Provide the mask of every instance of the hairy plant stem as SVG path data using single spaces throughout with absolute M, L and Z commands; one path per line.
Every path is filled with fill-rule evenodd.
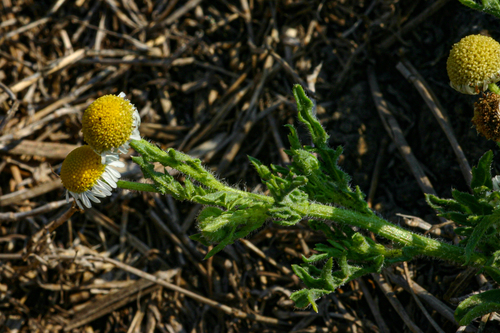
M 118 188 L 119 188 L 138 191 L 150 192 L 159 193 L 159 192 L 153 185 L 149 184 L 133 182 L 129 181 L 119 180 L 117 183 Z
M 274 203 L 273 198 L 236 189 L 225 185 L 218 181 L 215 177 L 202 167 L 197 165 L 197 160 L 190 156 L 172 149 L 164 151 L 145 140 L 131 140 L 130 145 L 133 148 L 143 156 L 147 156 L 149 160 L 159 162 L 165 166 L 169 166 L 187 175 L 202 184 L 217 191 L 232 193 L 238 194 L 243 197 L 255 199 L 267 203 Z
M 325 219 L 361 228 L 372 232 L 387 239 L 395 242 L 401 245 L 416 247 L 418 254 L 466 264 L 465 249 L 460 247 L 449 244 L 408 231 L 385 220 L 375 215 L 368 215 L 345 209 L 317 204 L 311 204 L 307 213 L 308 216 L 320 219 Z M 487 260 L 484 256 L 478 253 L 474 253 L 468 265 L 479 267 L 485 264 Z
M 424 255 L 456 262 L 462 264 L 466 264 L 465 249 L 430 238 L 413 233 L 391 223 L 373 214 L 368 214 L 346 209 L 312 203 L 305 209 L 299 210 L 298 206 L 293 208 L 304 217 L 319 219 L 324 219 L 357 227 L 370 231 L 400 245 L 412 247 L 412 255 Z M 207 187 L 219 192 L 232 193 L 242 197 L 273 205 L 275 201 L 271 196 L 262 195 L 239 190 L 223 184 L 201 165 L 200 161 L 190 156 L 171 149 L 163 151 L 154 145 L 144 140 L 131 140 L 131 146 L 148 160 L 159 162 L 165 166 L 169 166 L 179 171 Z M 153 192 L 158 192 L 153 185 L 122 181 L 118 181 L 118 187 Z M 474 252 L 468 265 L 479 267 L 485 264 L 487 260 L 484 256 Z

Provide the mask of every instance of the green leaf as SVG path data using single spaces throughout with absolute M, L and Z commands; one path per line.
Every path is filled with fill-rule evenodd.
M 476 10 L 481 11 L 483 10 L 483 6 L 479 4 L 472 0 L 459 0 L 462 4 Z
M 493 152 L 490 150 L 483 155 L 479 161 L 477 166 L 472 168 L 472 175 L 471 188 L 475 188 L 485 186 L 491 190 L 493 189 L 491 171 L 491 165 L 493 158 Z
M 476 318 L 492 312 L 500 311 L 500 290 L 491 290 L 480 294 L 474 295 L 468 298 L 458 305 L 454 315 L 459 324 L 464 326 L 470 324 L 474 318 Z
M 212 244 L 207 240 L 206 240 L 202 233 L 198 233 L 190 236 L 188 237 L 192 240 L 199 242 L 205 246 L 209 246 Z
M 439 214 L 437 215 L 440 216 L 441 216 L 453 221 L 460 225 L 470 226 L 474 225 L 468 219 L 470 215 L 456 212 L 447 212 L 449 213 Z
M 309 220 L 308 223 L 309 227 L 314 230 L 323 232 L 328 239 L 335 239 L 336 237 L 335 233 L 334 233 L 329 225 L 322 221 L 318 220 Z
M 253 157 L 249 156 L 247 156 L 250 161 L 253 165 L 261 178 L 263 181 L 266 180 L 270 179 L 272 175 L 271 171 L 257 159 Z
M 483 11 L 484 11 L 493 15 L 497 17 L 500 17 L 500 5 L 498 0 L 482 0 L 483 4 Z
M 315 301 L 325 295 L 332 293 L 332 291 L 321 289 L 302 289 L 302 290 L 292 293 L 290 297 L 295 303 L 296 307 L 301 308 L 306 308 L 310 303 L 317 314 L 318 310 L 317 305 Z
M 498 284 L 500 284 L 500 269 L 499 269 L 495 267 L 485 266 L 484 269 L 489 276 Z
M 473 227 L 468 226 L 466 227 L 458 227 L 454 229 L 454 231 L 457 235 L 467 237 L 471 235 L 474 229 Z
M 310 271 L 313 266 L 305 265 L 304 267 L 297 265 L 292 265 L 292 268 L 295 273 L 304 283 L 308 288 L 319 288 L 324 289 L 332 286 L 327 283 L 324 277 L 329 274 L 331 277 L 331 272 L 333 265 L 333 260 L 334 259 L 330 258 L 325 265 L 321 271 L 320 276 L 316 278 L 316 277 L 312 276 Z M 315 272 L 311 272 L 316 276 Z M 329 290 L 334 291 L 334 288 Z
M 325 260 L 329 258 L 330 257 L 329 253 L 323 253 L 319 254 L 316 254 L 312 255 L 308 258 L 307 258 L 304 256 L 302 256 L 302 260 L 306 263 L 312 263 Z
M 500 216 L 500 211 L 498 210 L 493 213 L 493 214 L 485 216 L 483 218 L 479 224 L 475 226 L 472 235 L 468 238 L 468 242 L 466 246 L 465 252 L 466 256 L 466 262 L 468 263 L 477 246 L 479 245 L 481 241 L 484 241 L 483 236 L 486 232 L 493 224 L 498 223 Z
M 425 197 L 427 202 L 431 207 L 440 212 L 444 213 L 452 211 L 464 213 L 468 212 L 466 211 L 468 210 L 455 200 L 451 199 L 443 199 L 431 194 L 425 194 Z
M 302 145 L 299 139 L 297 131 L 293 125 L 287 124 L 284 126 L 287 127 L 291 130 L 288 136 L 288 137 L 290 144 L 290 146 L 292 150 L 294 149 L 296 150 L 301 149 Z M 288 152 L 285 153 L 289 154 Z
M 326 145 L 329 137 L 314 114 L 315 106 L 313 102 L 306 95 L 302 87 L 297 83 L 293 88 L 293 93 L 297 104 L 298 116 L 299 121 L 305 124 L 309 131 L 312 137 L 312 140 L 316 146 L 322 146 Z
M 274 205 L 269 208 L 269 215 L 273 218 L 277 220 L 272 221 L 278 225 L 287 226 L 291 226 L 296 224 L 301 221 L 302 215 L 293 210 L 291 207 L 283 205 L 284 206 Z
M 478 11 L 482 11 L 483 12 L 488 13 L 499 18 L 500 18 L 500 4 L 498 0 L 482 0 L 482 4 L 478 4 L 473 0 L 459 0 L 462 4 Z
M 474 196 L 468 193 L 458 191 L 457 189 L 452 190 L 452 195 L 456 201 L 467 207 L 471 212 L 477 215 L 486 215 L 491 213 L 493 209 L 491 206 L 486 203 L 480 201 Z

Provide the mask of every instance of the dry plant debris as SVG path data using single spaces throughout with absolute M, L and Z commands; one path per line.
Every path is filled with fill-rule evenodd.
M 415 262 L 404 268 L 388 266 L 385 277 L 375 276 L 343 286 L 338 292 L 320 301 L 320 313 L 295 309 L 289 293 L 302 287 L 289 266 L 312 253 L 314 244 L 323 240 L 303 223 L 286 230 L 269 223 L 264 229 L 203 262 L 207 250 L 187 237 L 197 231 L 194 222 L 200 208 L 166 197 L 122 191 L 81 215 L 68 207 L 58 175 L 62 160 L 73 148 L 82 145 L 81 116 L 86 107 L 101 95 L 125 92 L 142 116 L 141 134 L 164 148 L 174 147 L 205 161 L 215 173 L 252 191 L 263 190 L 246 157 L 251 154 L 266 163 L 287 164 L 285 125 L 296 118 L 290 87 L 300 82 L 318 102 L 318 116 L 332 132 L 332 145 L 345 145 L 342 163 L 369 196 L 372 207 L 396 221 L 395 213 L 432 219 L 411 169 L 427 174 L 421 187 L 446 194 L 450 188 L 464 183 L 460 170 L 468 170 L 466 157 L 476 161 L 487 145 L 475 137 L 465 116 L 470 103 L 465 97 L 456 97 L 446 85 L 444 62 L 446 51 L 460 36 L 491 23 L 482 15 L 468 12 L 457 3 L 444 0 L 428 1 L 262 0 L 218 1 L 86 0 L 67 1 L 1 0 L 0 11 L 0 332 L 72 331 L 79 332 L 400 332 L 404 325 L 425 331 L 438 324 L 444 331 L 457 330 L 448 303 L 438 300 L 446 293 L 446 300 L 480 288 L 471 274 L 460 275 L 462 269 L 441 263 Z M 409 159 L 410 167 L 399 156 L 395 144 L 389 144 L 372 99 L 366 72 L 368 64 L 375 64 L 368 77 L 380 81 L 387 100 L 377 99 L 393 109 L 392 122 L 397 118 L 416 156 Z M 441 132 L 419 96 L 396 70 L 396 63 L 406 56 L 438 92 L 444 107 L 435 99 L 424 97 L 438 115 L 446 135 Z M 122 177 L 140 180 L 140 170 L 128 161 Z M 446 225 L 432 226 L 422 220 L 422 229 L 446 237 Z M 431 325 L 411 295 L 417 295 L 435 318 Z M 432 88 L 424 81 L 422 94 Z M 459 115 L 449 119 L 446 109 Z M 460 165 L 454 161 L 453 149 L 459 157 Z M 382 163 L 390 173 L 380 173 Z

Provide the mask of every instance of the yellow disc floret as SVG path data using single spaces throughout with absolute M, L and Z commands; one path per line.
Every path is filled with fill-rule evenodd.
M 120 96 L 106 95 L 95 100 L 85 111 L 82 120 L 82 130 L 84 139 L 98 154 L 107 151 L 112 151 L 123 145 L 130 137 L 134 128 L 134 115 L 135 107 L 128 101 Z
M 476 94 L 487 89 L 488 84 L 494 83 L 500 80 L 500 44 L 490 37 L 479 35 L 471 35 L 465 37 L 453 46 L 447 61 L 447 70 L 451 86 L 458 91 L 467 94 Z
M 106 165 L 102 164 L 100 155 L 96 154 L 90 146 L 83 146 L 73 150 L 72 152 L 68 154 L 62 165 L 60 174 L 61 180 L 64 186 L 68 191 L 76 193 L 82 193 L 91 189 L 97 182 L 105 170 Z

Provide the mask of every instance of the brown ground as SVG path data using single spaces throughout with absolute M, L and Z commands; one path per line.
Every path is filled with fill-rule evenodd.
M 472 166 L 494 144 L 477 135 L 470 122 L 474 97 L 461 95 L 447 86 L 446 59 L 451 45 L 465 35 L 482 32 L 500 39 L 499 20 L 470 10 L 455 1 L 305 1 L 221 0 L 213 1 L 89 0 L 65 1 L 3 0 L 0 5 L 0 92 L 1 111 L 0 118 L 0 213 L 0 332 L 73 330 L 79 332 L 381 332 L 380 317 L 392 332 L 409 331 L 372 276 L 347 285 L 320 301 L 320 313 L 295 309 L 288 294 L 303 287 L 289 270 L 323 238 L 307 229 L 305 222 L 289 229 L 270 224 L 245 241 L 234 244 L 208 261 L 201 260 L 207 249 L 185 238 L 197 231 L 194 218 L 200 207 L 166 197 L 121 191 L 83 214 L 77 213 L 46 240 L 43 228 L 68 210 L 57 174 L 65 155 L 82 141 L 80 118 L 84 109 L 99 96 L 124 91 L 142 114 L 141 134 L 165 148 L 172 147 L 198 154 L 206 164 L 227 181 L 252 190 L 261 185 L 246 156 L 250 154 L 263 162 L 283 165 L 288 161 L 278 151 L 287 145 L 285 123 L 296 124 L 291 85 L 304 82 L 322 64 L 315 86 L 319 117 L 331 136 L 331 146 L 343 145 L 342 167 L 370 198 L 374 208 L 390 221 L 404 223 L 397 213 L 416 216 L 432 223 L 440 223 L 426 203 L 415 177 L 384 128 L 373 99 L 367 72 L 371 64 L 381 91 L 421 167 L 440 196 L 449 197 L 453 188 L 468 189 L 446 136 L 415 87 L 395 68 L 402 59 L 412 64 L 441 103 L 458 142 Z M 463 296 L 481 287 L 473 275 L 462 280 L 458 275 L 466 269 L 442 262 L 419 259 L 407 264 L 414 281 L 438 299 Z M 411 320 L 424 332 L 433 330 L 410 294 L 393 281 L 389 281 Z M 456 332 L 457 326 L 424 301 L 425 308 L 445 332 Z M 140 280 L 133 269 L 160 276 L 172 284 L 154 284 L 147 275 Z M 129 159 L 125 178 L 138 180 L 142 178 Z M 388 267 L 386 271 L 405 278 L 402 267 Z M 211 300 L 231 308 L 219 308 L 207 305 Z M 248 134 L 242 136 L 244 123 L 250 119 Z M 196 299 L 185 294 L 185 289 L 199 295 Z M 450 293 L 460 280 L 464 287 Z M 368 301 L 381 310 L 377 316 Z M 47 209 L 29 214 L 39 206 Z M 456 303 L 443 302 L 453 310 Z M 172 285 L 184 288 L 173 292 Z M 380 169 L 374 167 L 380 156 Z M 102 262 L 104 256 L 115 260 Z

